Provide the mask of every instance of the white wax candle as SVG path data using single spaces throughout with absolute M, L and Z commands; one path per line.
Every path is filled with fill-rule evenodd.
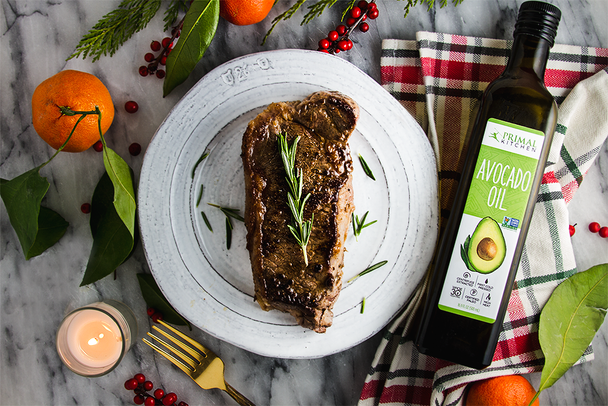
M 91 367 L 102 367 L 110 365 L 116 362 L 120 356 L 122 348 L 122 338 L 119 326 L 114 320 L 104 313 L 93 309 L 86 309 L 79 312 L 73 319 L 69 325 L 67 331 L 67 342 L 68 348 L 76 360 L 85 365 Z

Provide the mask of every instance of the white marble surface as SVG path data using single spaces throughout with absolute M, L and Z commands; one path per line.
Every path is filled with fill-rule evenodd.
M 54 347 L 55 330 L 67 309 L 105 298 L 122 300 L 135 310 L 143 332 L 150 327 L 135 275 L 148 269 L 141 247 L 120 267 L 115 281 L 111 276 L 88 287 L 79 287 L 91 244 L 87 215 L 81 214 L 80 205 L 89 201 L 96 183 L 103 170 L 102 157 L 92 150 L 77 154 L 63 153 L 42 171 L 51 184 L 44 204 L 60 213 L 71 224 L 61 241 L 42 255 L 26 262 L 3 205 L 0 209 L 0 340 L 0 405 L 131 404 L 132 393 L 123 388 L 123 382 L 137 372 L 144 372 L 150 379 L 192 405 L 205 404 L 234 404 L 228 396 L 216 390 L 203 391 L 165 361 L 153 356 L 149 348 L 138 342 L 116 370 L 101 378 L 89 379 L 72 374 L 60 361 Z M 117 108 L 115 120 L 107 136 L 109 144 L 139 173 L 144 155 L 130 157 L 126 148 L 135 141 L 146 147 L 159 124 L 184 93 L 209 70 L 229 59 L 256 51 L 285 48 L 311 49 L 337 24 L 342 8 L 338 5 L 307 26 L 299 26 L 302 13 L 279 25 L 265 46 L 259 46 L 272 18 L 287 8 L 294 1 L 279 0 L 268 19 L 252 27 L 234 27 L 222 20 L 212 45 L 187 82 L 163 100 L 160 79 L 140 77 L 137 72 L 151 40 L 164 37 L 161 13 L 143 30 L 126 43 L 113 57 L 105 57 L 95 63 L 80 59 L 65 62 L 80 38 L 101 16 L 115 8 L 120 0 L 2 0 L 0 15 L 0 83 L 1 124 L 0 177 L 12 178 L 47 160 L 54 151 L 39 139 L 31 124 L 30 98 L 38 83 L 64 69 L 80 69 L 95 74 L 108 86 Z M 287 360 L 262 357 L 221 342 L 196 329 L 191 334 L 216 351 L 226 362 L 226 379 L 258 405 L 355 405 L 379 339 L 379 335 L 352 349 L 325 358 L 310 360 Z M 404 21 L 401 1 L 379 1 L 380 16 L 367 33 L 354 35 L 355 48 L 341 55 L 379 81 L 380 43 L 383 38 L 415 39 L 415 31 L 424 30 L 510 39 L 519 0 L 464 0 L 463 4 L 427 12 L 426 6 L 417 6 Z M 591 220 L 608 226 L 608 149 L 605 145 L 569 207 L 572 223 L 578 223 L 578 230 L 573 239 L 578 268 L 583 270 L 597 263 L 608 262 L 607 241 L 585 230 Z M 608 361 L 607 346 L 608 326 L 606 322 L 594 339 L 595 361 L 572 368 L 559 382 L 541 394 L 541 405 L 608 405 Z M 564 12 L 556 42 L 567 44 L 608 47 L 608 0 L 570 1 L 553 1 Z M 137 100 L 141 109 L 134 115 L 125 112 L 123 106 L 126 100 Z M 529 377 L 538 387 L 539 373 Z

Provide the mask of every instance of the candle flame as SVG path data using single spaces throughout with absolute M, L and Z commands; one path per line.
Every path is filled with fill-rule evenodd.
M 100 333 L 98 337 L 100 338 L 94 337 L 88 340 L 88 344 L 92 346 L 95 345 L 97 345 L 100 341 L 100 339 L 103 339 L 104 335 L 103 333 Z

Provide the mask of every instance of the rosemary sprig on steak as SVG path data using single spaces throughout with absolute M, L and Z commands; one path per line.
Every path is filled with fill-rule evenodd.
M 286 173 L 286 179 L 289 186 L 288 199 L 288 205 L 291 211 L 294 224 L 289 224 L 288 226 L 292 234 L 301 248 L 306 266 L 308 265 L 307 247 L 311 232 L 314 218 L 313 213 L 310 220 L 304 221 L 303 217 L 304 209 L 306 202 L 310 196 L 310 192 L 302 199 L 303 179 L 301 168 L 295 169 L 295 161 L 297 144 L 300 138 L 298 135 L 290 147 L 284 135 L 279 133 L 278 141 L 284 168 Z

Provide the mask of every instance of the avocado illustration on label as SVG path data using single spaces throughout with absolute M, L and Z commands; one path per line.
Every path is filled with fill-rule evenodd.
M 504 237 L 498 223 L 493 219 L 489 217 L 484 217 L 478 224 L 472 235 L 467 237 L 463 245 L 461 245 L 461 256 L 465 264 L 469 270 L 484 274 L 488 274 L 496 270 L 503 262 L 506 255 L 506 247 Z

